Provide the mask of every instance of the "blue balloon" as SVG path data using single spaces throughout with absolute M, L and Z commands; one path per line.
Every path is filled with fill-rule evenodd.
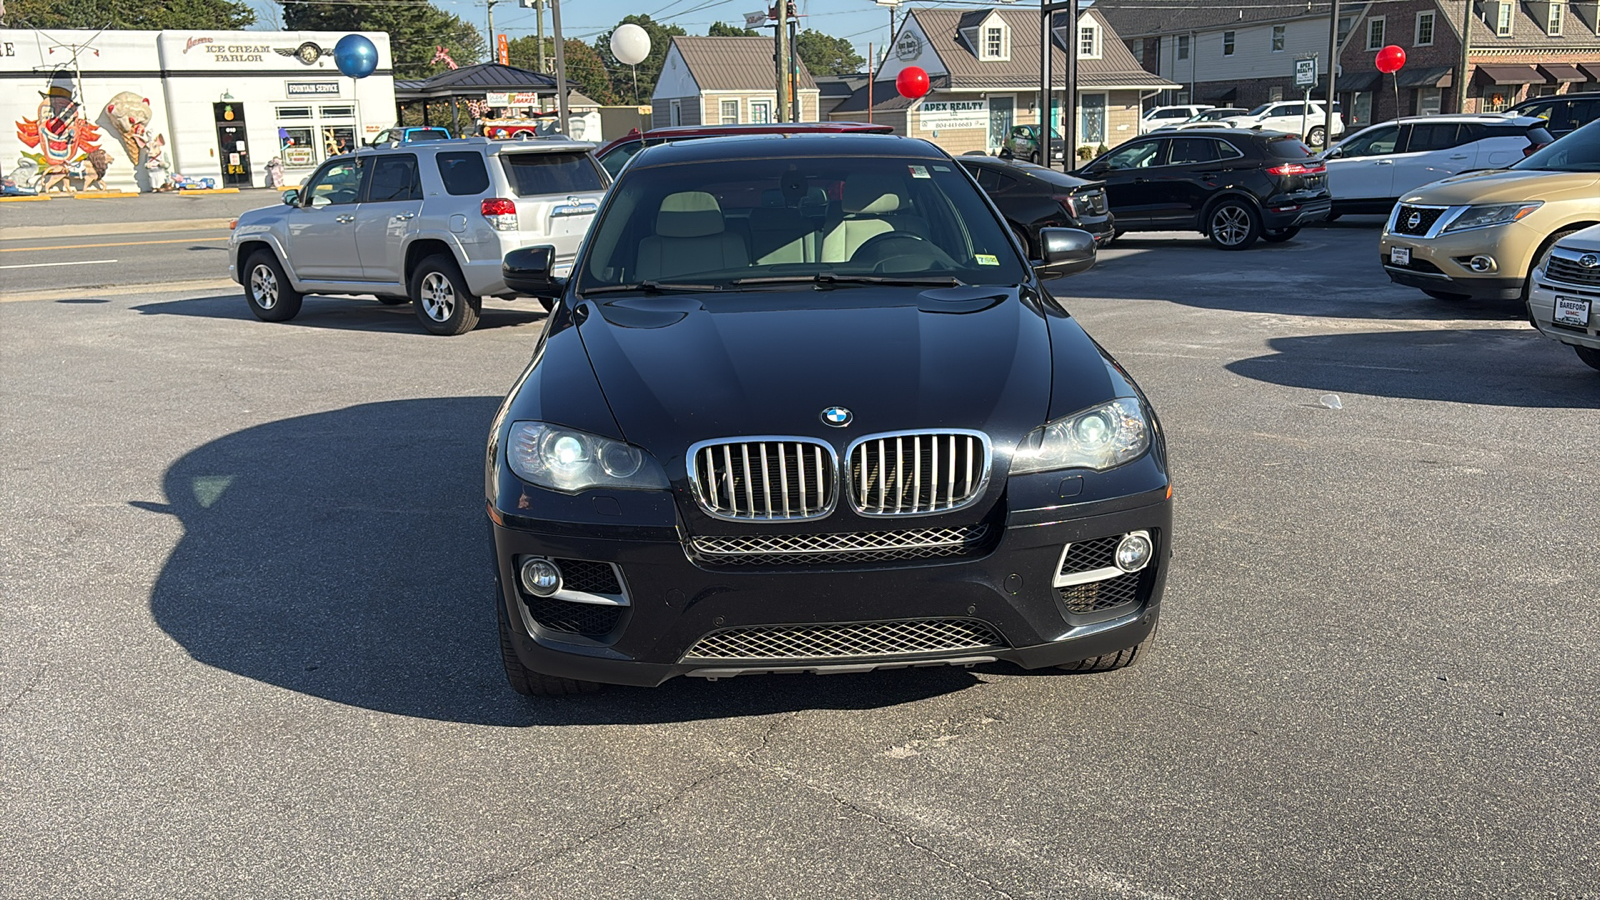
M 369 76 L 376 70 L 378 62 L 378 50 L 368 38 L 358 34 L 349 34 L 339 40 L 334 49 L 334 60 L 340 72 L 347 76 L 358 79 Z

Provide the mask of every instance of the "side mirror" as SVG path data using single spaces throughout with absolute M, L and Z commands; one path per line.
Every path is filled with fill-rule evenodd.
M 505 255 L 502 265 L 503 280 L 509 289 L 517 294 L 539 298 L 555 299 L 563 293 L 566 280 L 553 277 L 555 249 L 551 244 L 515 249 Z
M 1080 229 L 1070 228 L 1045 228 L 1040 230 L 1041 260 L 1035 262 L 1034 268 L 1037 275 L 1042 278 L 1058 278 L 1080 273 L 1093 267 L 1097 257 L 1097 245 L 1092 235 Z
M 281 199 L 283 204 L 291 206 L 298 206 L 300 202 L 300 190 L 297 188 L 290 188 L 285 190 L 281 194 Z
M 1342 158 L 1344 154 L 1341 148 L 1335 147 L 1326 151 L 1323 155 L 1324 161 Z

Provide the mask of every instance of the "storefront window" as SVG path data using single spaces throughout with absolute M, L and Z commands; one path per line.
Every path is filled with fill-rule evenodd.
M 343 153 L 351 152 L 359 146 L 356 139 L 354 127 L 350 125 L 340 125 L 336 126 L 325 126 L 321 129 L 323 148 L 326 155 L 331 156 Z
M 345 106 L 322 106 L 319 110 L 321 116 L 325 118 L 353 118 L 355 114 L 353 106 L 343 105 Z
M 277 155 L 281 158 L 286 168 L 309 168 L 316 165 L 318 155 L 315 149 L 313 129 L 307 125 L 296 127 L 279 127 L 278 132 L 280 148 Z
M 310 106 L 300 106 L 290 107 L 286 106 L 277 108 L 276 113 L 277 118 L 281 120 L 288 119 L 307 119 L 312 118 L 312 112 Z

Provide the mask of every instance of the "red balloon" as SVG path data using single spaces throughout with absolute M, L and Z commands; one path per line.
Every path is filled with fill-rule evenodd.
M 896 86 L 898 91 L 902 96 L 912 99 L 922 98 L 930 91 L 930 81 L 927 72 L 920 67 L 910 66 L 900 71 L 896 78 Z
M 1389 45 L 1382 48 L 1376 55 L 1375 64 L 1378 71 L 1385 74 L 1397 72 L 1405 65 L 1406 59 L 1405 51 L 1399 45 Z

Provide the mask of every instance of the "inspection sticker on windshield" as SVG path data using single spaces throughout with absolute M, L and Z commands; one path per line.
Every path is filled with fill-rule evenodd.
M 975 259 L 978 265 L 987 266 L 999 266 L 999 261 L 997 256 L 988 254 L 976 254 Z
M 908 167 L 910 173 L 913 178 L 927 179 L 932 177 L 926 166 L 912 165 Z
M 1555 300 L 1553 321 L 1557 324 L 1585 328 L 1588 324 L 1591 304 L 1590 300 L 1563 297 L 1557 296 Z
M 1411 252 L 1410 248 L 1402 247 L 1393 247 L 1391 250 L 1391 264 L 1396 265 L 1409 265 L 1411 258 Z

